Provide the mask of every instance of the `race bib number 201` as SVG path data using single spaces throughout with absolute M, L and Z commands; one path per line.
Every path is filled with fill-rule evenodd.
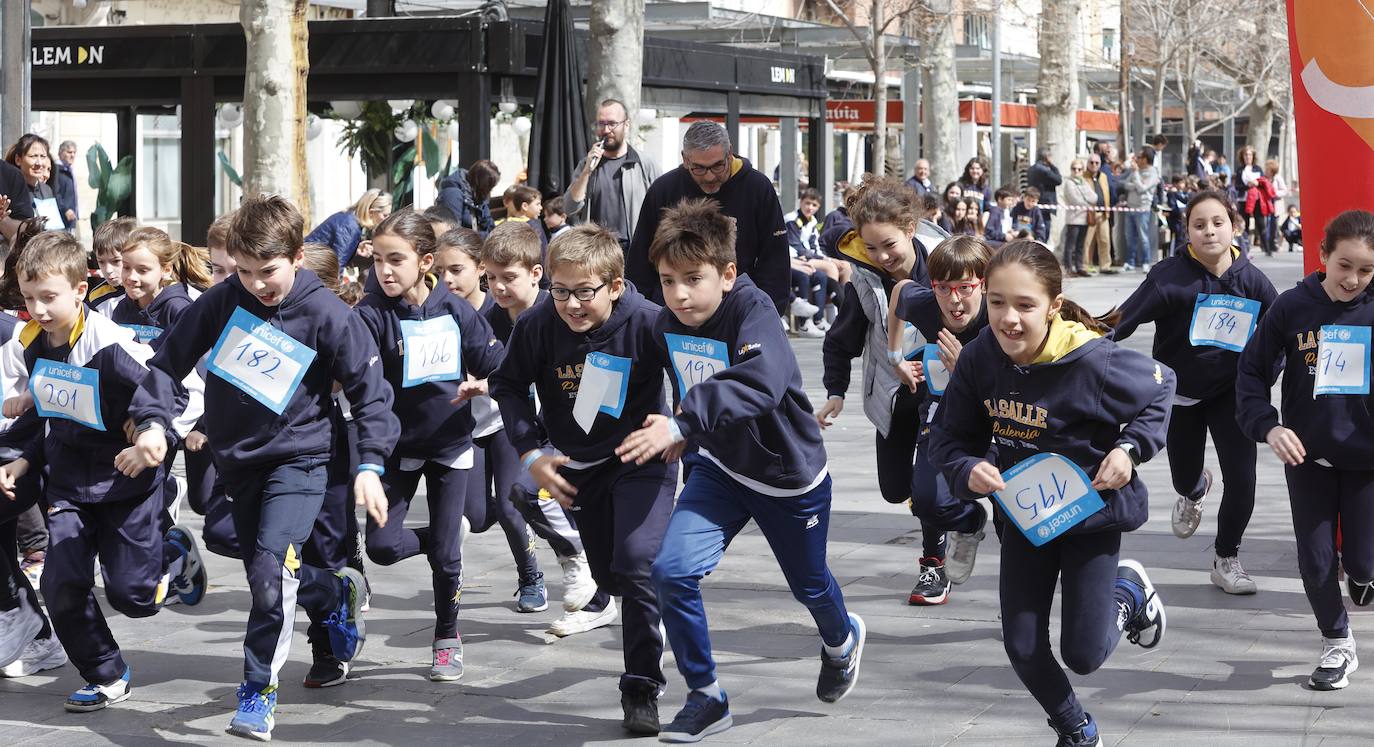
M 33 397 L 35 408 L 40 416 L 67 419 L 100 431 L 106 431 L 100 409 L 99 386 L 99 370 L 92 369 L 40 358 L 36 363 L 29 381 L 30 391 Z
M 317 353 L 266 321 L 237 307 L 209 356 L 208 370 L 227 381 L 277 414 L 281 414 Z

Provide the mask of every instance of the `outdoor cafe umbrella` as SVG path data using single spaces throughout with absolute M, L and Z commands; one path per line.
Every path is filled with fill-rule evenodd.
M 581 66 L 577 57 L 573 25 L 568 0 L 549 0 L 544 20 L 544 43 L 534 108 L 534 118 L 529 147 L 528 183 L 545 196 L 563 194 L 573 180 L 577 163 L 590 149 L 584 116 Z

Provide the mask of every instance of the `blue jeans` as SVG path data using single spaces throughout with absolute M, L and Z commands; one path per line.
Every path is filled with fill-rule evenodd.
M 1149 231 L 1154 221 L 1154 212 L 1125 212 L 1126 221 L 1127 263 L 1138 267 L 1149 263 L 1151 259 L 1151 246 Z
M 690 689 L 708 686 L 717 679 L 700 590 L 700 580 L 715 569 L 732 539 L 752 518 L 768 542 L 795 598 L 809 609 L 827 646 L 839 646 L 849 635 L 850 625 L 841 590 L 826 565 L 826 544 L 832 485 L 829 475 L 812 491 L 798 496 L 772 497 L 745 488 L 704 457 L 691 455 L 683 459 L 689 472 L 651 572 L 665 627 L 679 670 Z

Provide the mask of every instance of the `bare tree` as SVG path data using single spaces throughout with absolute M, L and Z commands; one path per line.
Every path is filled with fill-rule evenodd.
M 642 73 L 643 31 L 645 5 L 643 0 L 592 0 L 590 7 L 590 25 L 588 71 L 585 102 L 587 122 L 593 121 L 598 104 L 609 97 L 623 101 L 632 122 L 640 107 Z
M 240 21 L 245 33 L 247 45 L 244 88 L 244 127 L 243 190 L 245 194 L 275 193 L 288 196 L 307 219 L 311 212 L 305 154 L 306 97 L 308 28 L 306 18 L 307 0 L 244 0 L 240 9 Z
M 1037 106 L 1037 140 L 1040 147 L 1048 149 L 1055 164 L 1064 169 L 1072 159 L 1076 148 L 1077 115 L 1081 51 L 1079 40 L 1079 0 L 1044 0 L 1039 25 L 1039 47 L 1040 63 Z
M 923 128 L 923 156 L 930 162 L 933 181 L 942 183 L 955 180 L 960 174 L 958 159 L 958 81 L 955 63 L 954 7 L 953 0 L 928 0 L 914 20 L 922 52 Z

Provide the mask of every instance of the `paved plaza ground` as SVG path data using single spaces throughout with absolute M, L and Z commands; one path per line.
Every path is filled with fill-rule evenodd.
M 736 727 L 706 743 L 776 745 L 1052 745 L 1044 714 L 1015 677 L 1002 650 L 996 590 L 997 542 L 989 533 L 970 583 L 956 588 L 948 605 L 923 609 L 904 604 L 915 577 L 920 531 L 904 506 L 888 506 L 878 494 L 871 453 L 873 430 L 856 398 L 826 435 L 835 487 L 829 561 L 851 608 L 867 620 L 869 635 L 859 686 L 841 704 L 823 705 L 814 696 L 819 641 L 809 615 L 791 597 L 762 537 L 751 526 L 736 540 L 719 569 L 703 586 L 723 685 L 730 694 Z M 1257 506 L 1240 556 L 1261 588 L 1256 597 L 1227 597 L 1208 582 L 1218 488 L 1196 537 L 1178 541 L 1168 529 L 1173 496 L 1164 457 L 1141 467 L 1153 494 L 1151 520 L 1124 540 L 1123 553 L 1147 565 L 1169 609 L 1169 633 L 1160 647 L 1148 652 L 1124 642 L 1099 673 L 1071 678 L 1109 745 L 1368 745 L 1374 728 L 1374 673 L 1358 672 L 1347 690 L 1321 694 L 1303 686 L 1319 655 L 1320 639 L 1298 577 L 1285 484 L 1279 462 L 1264 448 L 1260 453 Z M 557 584 L 552 582 L 550 610 L 523 616 L 513 609 L 515 573 L 500 529 L 468 539 L 462 617 L 467 673 L 457 684 L 427 681 L 432 620 L 428 570 L 422 558 L 369 571 L 374 588 L 367 646 L 347 686 L 310 692 L 299 685 L 309 665 L 302 615 L 280 694 L 275 740 L 296 743 L 516 745 L 610 743 L 622 741 L 616 681 L 621 665 L 619 626 L 556 641 L 542 631 L 558 615 Z M 112 616 L 111 625 L 133 670 L 133 697 L 95 715 L 64 714 L 61 699 L 82 684 L 71 666 L 25 680 L 0 680 L 0 744 L 143 744 L 157 742 L 222 742 L 241 672 L 241 644 L 249 595 L 238 563 L 208 555 L 213 589 L 199 608 L 172 607 L 145 621 Z M 1138 274 L 1071 281 L 1065 292 L 1097 313 L 1124 299 L 1142 277 Z M 794 342 L 813 401 L 820 402 L 820 341 Z M 1256 260 L 1283 291 L 1301 275 L 1298 254 Z M 686 694 L 672 666 L 668 691 L 660 703 L 668 721 Z M 1374 619 L 1361 612 L 1351 617 L 1355 634 L 1374 649 Z M 559 573 L 553 555 L 544 547 L 539 558 L 554 581 Z M 1129 344 L 1148 351 L 1151 329 L 1143 328 Z

